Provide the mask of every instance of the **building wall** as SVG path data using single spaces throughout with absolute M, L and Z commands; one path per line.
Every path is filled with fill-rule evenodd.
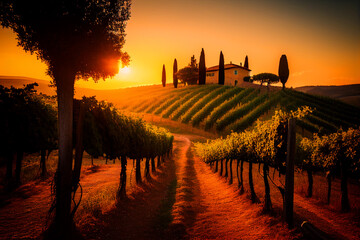
M 235 84 L 235 80 L 237 80 L 239 84 L 243 82 L 243 78 L 246 76 L 250 76 L 250 71 L 245 70 L 241 68 L 231 68 L 225 70 L 225 85 L 229 85 L 234 86 Z M 218 83 L 218 77 L 219 71 L 212 71 L 206 73 L 206 83 Z M 235 71 L 237 71 L 237 74 L 235 74 Z

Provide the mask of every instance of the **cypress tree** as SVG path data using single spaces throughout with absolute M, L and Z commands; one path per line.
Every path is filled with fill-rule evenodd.
M 248 56 L 246 55 L 244 64 L 244 68 L 245 68 L 249 69 L 248 60 Z
M 162 84 L 164 88 L 166 85 L 166 77 L 165 64 L 163 65 L 162 76 Z
M 218 84 L 220 85 L 224 85 L 224 76 L 225 78 L 224 73 L 224 57 L 222 51 L 220 52 L 219 67 L 219 73 Z
M 279 66 L 278 74 L 281 82 L 283 85 L 283 91 L 285 88 L 285 84 L 287 81 L 289 76 L 289 72 L 288 63 L 286 55 L 282 55 L 280 59 Z
M 174 59 L 173 70 L 173 82 L 174 88 L 177 88 L 178 83 L 177 72 L 178 71 L 177 62 L 176 58 Z
M 204 85 L 206 81 L 206 72 L 205 57 L 204 50 L 202 47 L 202 49 L 199 62 L 199 85 Z

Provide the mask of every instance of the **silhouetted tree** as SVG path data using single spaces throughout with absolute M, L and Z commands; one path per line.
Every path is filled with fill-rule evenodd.
M 165 87 L 166 85 L 166 77 L 165 64 L 163 64 L 162 75 L 162 86 Z
M 285 89 L 285 83 L 287 82 L 289 75 L 289 71 L 287 59 L 286 55 L 282 55 L 280 59 L 279 65 L 279 69 L 278 72 L 280 80 L 283 85 L 283 89 Z
M 259 81 L 261 84 L 261 86 L 264 82 L 267 83 L 268 86 L 270 86 L 270 84 L 279 82 L 279 77 L 277 75 L 270 73 L 262 73 L 255 75 L 252 77 L 253 81 Z
M 218 84 L 220 85 L 224 85 L 225 76 L 224 65 L 224 57 L 222 51 L 220 52 L 219 67 L 219 73 Z
M 190 64 L 187 66 L 183 68 L 178 71 L 177 76 L 180 81 L 185 84 L 192 85 L 197 84 L 197 82 L 199 78 L 199 70 L 198 65 L 194 56 L 192 56 L 191 59 Z
M 248 56 L 245 57 L 244 68 L 245 68 L 249 69 L 248 58 Z
M 173 67 L 173 82 L 174 88 L 177 88 L 178 83 L 177 70 L 178 72 L 177 61 L 175 57 Z
M 38 1 L 6 0 L 1 2 L 0 11 L 0 20 L 3 27 L 11 28 L 17 35 L 18 45 L 31 53 L 36 53 L 37 57 L 47 64 L 49 77 L 51 76 L 57 88 L 59 129 L 59 154 L 58 169 L 55 176 L 56 194 L 55 206 L 56 212 L 54 221 L 51 227 L 49 238 L 68 239 L 72 233 L 73 222 L 70 212 L 71 208 L 72 174 L 72 156 L 73 106 L 74 84 L 75 78 L 81 77 L 87 79 L 91 77 L 97 79 L 115 75 L 118 71 L 120 58 L 125 66 L 129 60 L 128 55 L 120 50 L 125 42 L 124 33 L 125 23 L 129 18 L 130 0 L 108 1 L 84 0 L 68 1 Z
M 202 47 L 202 49 L 199 62 L 199 85 L 204 85 L 206 82 L 206 72 L 205 57 L 204 50 Z

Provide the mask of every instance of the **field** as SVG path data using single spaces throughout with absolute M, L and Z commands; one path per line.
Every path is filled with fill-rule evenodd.
M 248 163 L 244 162 L 244 194 L 238 188 L 236 162 L 231 173 L 228 165 L 222 167 L 228 171 L 228 177 L 222 176 L 211 166 L 202 161 L 195 151 L 194 143 L 201 142 L 227 135 L 233 131 L 252 130 L 257 120 L 269 120 L 278 109 L 289 111 L 305 105 L 312 107 L 313 112 L 305 118 L 297 122 L 297 135 L 310 136 L 314 133 L 329 134 L 343 128 L 356 127 L 360 121 L 360 114 L 357 108 L 331 98 L 309 95 L 289 89 L 284 91 L 274 88 L 241 86 L 235 87 L 213 85 L 180 87 L 176 90 L 170 85 L 163 87 L 156 85 L 106 91 L 90 92 L 83 91 L 89 96 L 97 94 L 97 99 L 110 102 L 128 116 L 141 117 L 148 123 L 168 129 L 174 137 L 173 147 L 171 156 L 164 158 L 161 165 L 156 164 L 156 172 L 151 171 L 150 176 L 146 177 L 145 157 L 140 163 L 142 183 L 136 184 L 136 160 L 128 159 L 126 188 L 127 186 L 127 199 L 118 200 L 116 196 L 120 181 L 121 164 L 119 160 L 107 160 L 102 157 L 94 158 L 92 165 L 90 154 L 84 154 L 80 183 L 83 189 L 82 200 L 74 219 L 79 231 L 84 239 L 114 239 L 120 237 L 126 239 L 308 239 L 303 234 L 300 226 L 303 221 L 309 221 L 328 236 L 334 239 L 355 239 L 360 237 L 360 185 L 357 179 L 350 179 L 348 185 L 351 211 L 346 213 L 340 212 L 340 179 L 334 178 L 332 185 L 332 197 L 329 205 L 326 201 L 327 185 L 324 171 L 314 174 L 314 189 L 312 198 L 306 197 L 307 183 L 307 174 L 298 168 L 295 175 L 295 190 L 294 211 L 295 228 L 289 229 L 281 219 L 282 197 L 276 186 L 270 183 L 273 212 L 263 213 L 264 185 L 259 163 L 253 165 L 254 187 L 260 202 L 253 205 L 249 197 Z M 51 153 L 47 163 L 48 175 L 44 180 L 39 177 L 39 154 L 25 154 L 21 176 L 22 185 L 10 194 L 1 188 L 0 221 L 0 239 L 36 238 L 40 236 L 45 227 L 49 209 L 51 204 L 50 189 L 51 180 L 57 166 L 57 150 Z M 284 182 L 284 178 L 271 168 L 270 173 L 276 183 L 280 184 Z M 5 179 L 5 166 L 1 165 L 0 180 Z M 82 90 L 76 92 L 76 97 L 81 97 Z

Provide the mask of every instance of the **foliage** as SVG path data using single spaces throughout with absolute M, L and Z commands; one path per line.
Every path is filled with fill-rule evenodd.
M 287 81 L 289 76 L 289 72 L 288 63 L 286 55 L 282 55 L 280 59 L 278 72 L 280 80 L 283 85 L 283 89 L 285 89 L 285 84 Z
M 268 86 L 272 84 L 272 83 L 276 83 L 279 82 L 279 77 L 277 75 L 270 73 L 261 73 L 256 75 L 255 75 L 252 77 L 253 81 L 259 81 L 261 84 L 261 86 L 264 82 L 267 83 Z
M 206 81 L 206 72 L 205 55 L 203 47 L 202 49 L 199 62 L 199 85 L 204 85 Z
M 7 88 L 0 85 L 0 111 L 1 115 L 0 122 L 1 141 L 0 146 L 0 154 L 3 155 L 7 153 L 24 152 L 30 153 L 37 152 L 41 150 L 52 150 L 56 148 L 57 144 L 57 117 L 56 110 L 49 104 L 45 100 L 42 95 L 38 95 L 34 89 L 37 83 L 27 85 L 23 88 Z
M 82 101 L 86 110 L 84 129 L 84 149 L 90 155 L 94 157 L 103 156 L 108 159 L 115 159 L 124 156 L 134 159 L 143 158 L 153 158 L 157 156 L 161 156 L 171 151 L 172 147 L 173 136 L 166 130 L 146 123 L 142 120 L 138 118 L 129 117 L 122 114 L 110 104 L 103 101 L 99 102 L 93 97 L 83 97 Z
M 224 61 L 224 57 L 222 51 L 220 52 L 219 65 L 219 75 L 218 84 L 220 85 L 224 85 L 225 81 L 225 76 Z
M 244 68 L 245 68 L 249 69 L 248 56 L 245 57 Z
M 253 79 L 249 76 L 245 76 L 243 79 L 244 82 L 253 82 Z
M 177 72 L 177 76 L 180 81 L 184 84 L 191 85 L 197 84 L 199 77 L 199 69 L 198 65 L 194 56 L 192 56 L 189 65 L 181 69 Z
M 162 86 L 165 87 L 166 85 L 166 76 L 165 65 L 164 63 L 162 70 Z
M 224 102 L 225 100 L 230 98 L 244 90 L 244 89 L 236 87 L 237 88 L 229 88 L 225 93 L 214 98 L 213 99 L 213 100 L 208 102 L 203 108 L 193 115 L 192 120 L 192 125 L 194 126 L 198 126 L 202 120 L 203 121 L 214 109 L 214 108 L 218 106 Z
M 178 83 L 178 79 L 177 74 L 178 70 L 177 61 L 175 57 L 173 65 L 173 82 L 174 88 L 177 88 Z

